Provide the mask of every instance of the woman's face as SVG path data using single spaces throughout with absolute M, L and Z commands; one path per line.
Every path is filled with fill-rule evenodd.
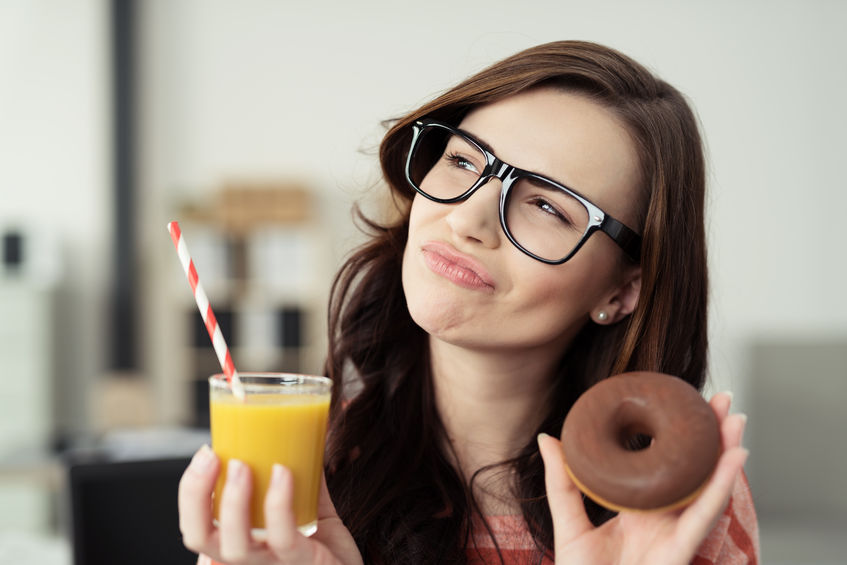
M 595 233 L 569 261 L 558 266 L 542 263 L 521 252 L 508 240 L 499 223 L 500 180 L 494 179 L 459 204 L 438 204 L 417 194 L 412 205 L 408 240 L 403 261 L 403 285 L 411 318 L 434 338 L 475 350 L 535 350 L 546 348 L 559 354 L 591 316 L 603 309 L 609 315 L 605 323 L 613 323 L 631 311 L 637 294 L 637 267 L 625 268 L 621 249 L 603 233 Z M 581 193 L 603 210 L 628 225 L 634 227 L 639 171 L 636 152 L 628 133 L 611 112 L 582 95 L 541 88 L 475 109 L 459 126 L 487 144 L 500 159 L 512 165 L 549 177 Z M 425 190 L 427 182 L 437 182 L 428 177 L 421 184 Z

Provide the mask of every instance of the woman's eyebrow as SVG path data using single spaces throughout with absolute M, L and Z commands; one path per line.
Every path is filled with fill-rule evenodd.
M 458 128 L 463 134 L 475 142 L 481 147 L 492 154 L 496 154 L 492 146 L 474 134 L 471 133 L 466 130 Z
M 532 175 L 534 175 L 548 181 L 551 181 L 564 187 L 590 202 L 594 203 L 588 198 L 583 193 L 560 181 L 551 176 L 545 174 L 527 170 L 526 172 L 530 173 L 530 176 L 525 178 L 533 178 Z M 456 128 L 462 133 L 476 143 L 481 147 L 491 153 L 496 155 L 496 153 L 491 145 L 477 136 L 461 128 Z M 533 184 L 538 184 L 538 179 L 536 178 Z

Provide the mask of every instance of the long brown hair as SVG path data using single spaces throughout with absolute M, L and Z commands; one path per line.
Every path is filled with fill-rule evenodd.
M 630 370 L 653 370 L 676 375 L 700 389 L 704 383 L 707 347 L 707 275 L 703 211 L 705 183 L 704 159 L 696 119 L 681 93 L 620 52 L 593 43 L 561 41 L 530 48 L 489 67 L 394 123 L 380 145 L 380 163 L 399 215 L 398 220 L 380 223 L 362 218 L 373 237 L 346 261 L 333 284 L 329 315 L 329 350 L 326 371 L 336 384 L 327 454 L 327 480 L 335 505 L 369 563 L 463 563 L 476 507 L 473 490 L 452 467 L 443 449 L 444 430 L 433 403 L 426 334 L 413 323 L 407 310 L 401 284 L 401 263 L 407 235 L 409 211 L 414 192 L 405 182 L 404 167 L 413 121 L 427 116 L 456 125 L 472 109 L 533 88 L 551 87 L 584 94 L 616 114 L 629 131 L 640 158 L 642 200 L 636 230 L 642 234 L 640 295 L 634 313 L 614 326 L 586 325 L 563 355 L 554 383 L 555 406 L 538 431 L 558 436 L 565 416 L 577 397 L 592 384 L 611 375 Z M 543 467 L 533 439 L 515 459 L 502 463 L 515 469 L 514 491 L 540 554 L 552 551 L 552 523 L 544 494 Z M 612 517 L 611 513 L 586 501 L 586 509 L 596 525 Z

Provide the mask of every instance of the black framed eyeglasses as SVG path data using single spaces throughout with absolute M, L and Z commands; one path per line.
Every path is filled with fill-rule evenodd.
M 413 123 L 413 134 L 405 171 L 408 182 L 421 195 L 435 202 L 449 204 L 464 201 L 492 178 L 498 178 L 502 184 L 499 202 L 499 215 L 501 227 L 508 238 L 518 249 L 536 260 L 550 264 L 561 264 L 570 259 L 594 232 L 603 231 L 634 261 L 638 263 L 642 237 L 570 188 L 544 176 L 515 167 L 500 160 L 481 142 L 466 132 L 447 124 L 424 118 Z

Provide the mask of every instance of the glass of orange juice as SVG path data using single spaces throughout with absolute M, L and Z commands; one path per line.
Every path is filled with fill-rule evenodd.
M 325 377 L 280 373 L 239 373 L 245 394 L 243 400 L 235 396 L 229 383 L 219 374 L 209 378 L 210 394 L 210 413 L 212 448 L 221 461 L 221 471 L 214 492 L 214 518 L 219 518 L 219 503 L 226 476 L 227 462 L 234 457 L 249 466 L 253 480 L 251 507 L 252 533 L 257 540 L 265 538 L 264 499 L 270 480 L 273 463 L 282 464 L 292 472 L 294 480 L 294 510 L 299 531 L 309 536 L 317 530 L 317 505 L 320 486 L 331 389 L 331 380 Z

